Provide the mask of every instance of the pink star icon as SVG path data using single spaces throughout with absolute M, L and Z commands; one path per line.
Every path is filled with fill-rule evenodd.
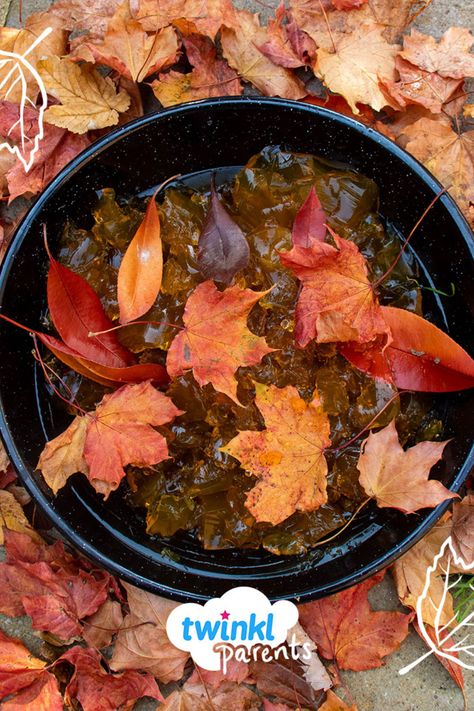
M 228 620 L 230 615 L 231 614 L 226 611 L 220 613 L 222 620 Z

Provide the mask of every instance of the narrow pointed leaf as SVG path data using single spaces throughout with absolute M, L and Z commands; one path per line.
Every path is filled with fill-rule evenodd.
M 327 218 L 313 185 L 305 201 L 299 210 L 295 217 L 292 230 L 292 242 L 294 246 L 305 247 L 311 247 L 312 242 L 316 241 L 323 242 L 326 235 L 326 227 L 325 225 Z
M 109 367 L 81 357 L 81 355 L 54 337 L 46 334 L 36 333 L 38 338 L 58 359 L 83 376 L 108 387 L 122 383 L 137 383 L 147 380 L 151 380 L 162 386 L 169 382 L 169 377 L 165 368 L 159 364 L 151 363 L 138 364 L 117 368 Z
M 393 307 L 381 307 L 383 317 L 391 331 L 392 340 L 384 350 L 378 345 L 361 346 L 353 342 L 339 344 L 340 352 L 356 367 L 372 376 L 394 383 L 399 388 L 428 392 L 447 392 L 466 389 L 474 386 L 474 361 L 465 350 L 446 334 L 428 321 L 409 311 Z
M 85 358 L 93 360 L 106 366 L 119 367 L 129 365 L 134 362 L 133 354 L 120 344 L 115 331 L 92 337 L 88 334 L 110 329 L 114 325 L 105 313 L 99 298 L 87 281 L 80 276 L 50 257 L 50 267 L 48 275 L 47 288 L 48 305 L 54 325 L 65 344 Z
M 163 251 L 160 233 L 160 221 L 154 195 L 148 203 L 144 218 L 127 249 L 120 266 L 118 277 L 118 299 L 121 323 L 127 323 L 138 318 L 148 311 L 153 305 L 161 288 L 163 265 Z
M 229 285 L 236 273 L 247 266 L 249 259 L 249 247 L 246 239 L 242 231 L 222 205 L 213 186 L 212 185 L 209 209 L 206 217 L 199 240 L 198 249 L 198 261 L 201 272 L 206 279 L 212 279 Z

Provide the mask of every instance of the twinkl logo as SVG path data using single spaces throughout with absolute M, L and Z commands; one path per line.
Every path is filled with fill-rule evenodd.
M 167 633 L 170 640 L 175 646 L 190 653 L 195 663 L 205 669 L 216 671 L 221 669 L 225 673 L 228 661 L 233 657 L 244 660 L 252 650 L 260 654 L 273 650 L 285 643 L 289 631 L 298 622 L 298 609 L 292 602 L 284 600 L 279 601 L 272 604 L 264 594 L 252 587 L 238 587 L 227 592 L 220 598 L 213 598 L 203 605 L 195 603 L 186 603 L 175 608 L 168 617 L 167 626 Z

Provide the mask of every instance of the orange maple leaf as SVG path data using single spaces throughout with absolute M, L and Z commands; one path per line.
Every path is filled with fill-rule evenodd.
M 296 511 L 311 512 L 327 501 L 326 483 L 327 465 L 323 452 L 330 444 L 328 418 L 322 407 L 317 392 L 309 404 L 304 401 L 293 386 L 282 388 L 257 384 L 255 401 L 264 418 L 266 429 L 262 431 L 242 431 L 221 449 L 239 460 L 246 471 L 251 475 L 257 476 L 260 480 L 247 496 L 246 505 L 257 521 L 266 521 L 276 525 Z
M 162 425 L 182 413 L 167 396 L 155 389 L 148 381 L 133 385 L 126 385 L 113 393 L 104 397 L 94 413 L 88 413 L 82 417 L 76 417 L 66 431 L 46 444 L 37 467 L 42 470 L 45 480 L 55 492 L 64 485 L 68 477 L 76 471 L 80 471 L 86 475 L 96 491 L 103 494 L 105 498 L 116 488 L 125 475 L 124 466 L 130 464 L 143 467 L 159 463 L 169 457 L 166 439 L 152 427 Z
M 426 507 L 434 507 L 449 498 L 458 498 L 458 495 L 450 491 L 439 481 L 435 479 L 427 480 L 431 469 L 441 458 L 447 442 L 421 442 L 406 450 L 400 445 L 394 419 L 387 426 L 375 434 L 371 432 L 366 440 L 362 443 L 361 452 L 357 466 L 360 473 L 359 481 L 368 496 L 375 498 L 378 506 L 382 508 L 389 507 L 397 508 L 405 513 L 412 513 Z
M 371 341 L 381 334 L 389 335 L 389 329 L 383 318 L 380 306 L 369 281 L 366 261 L 354 243 L 340 237 L 328 228 L 335 243 L 335 247 L 325 242 L 316 241 L 308 248 L 294 246 L 292 250 L 280 255 L 281 262 L 291 270 L 304 286 L 297 302 L 295 336 L 298 344 L 304 348 L 314 337 L 319 343 L 353 341 L 363 343 Z
M 207 281 L 197 286 L 186 302 L 183 320 L 185 327 L 174 339 L 168 352 L 167 361 L 167 371 L 172 378 L 192 368 L 196 380 L 201 386 L 211 382 L 215 389 L 226 394 L 239 405 L 235 373 L 240 366 L 254 365 L 260 362 L 261 358 L 275 349 L 268 347 L 264 339 L 253 334 L 247 327 L 247 318 L 251 309 L 266 292 L 258 292 L 234 286 L 220 292 L 212 281 Z

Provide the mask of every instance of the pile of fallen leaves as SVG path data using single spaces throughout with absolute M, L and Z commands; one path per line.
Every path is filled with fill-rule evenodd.
M 13 150 L 0 152 L 0 186 L 5 206 L 17 198 L 37 195 L 62 167 L 99 135 L 152 109 L 208 97 L 254 92 L 314 103 L 354 117 L 391 137 L 422 161 L 450 191 L 470 221 L 474 224 L 474 131 L 469 129 L 474 113 L 463 82 L 474 73 L 473 38 L 467 29 L 450 28 L 439 42 L 416 31 L 400 36 L 428 2 L 375 0 L 294 0 L 287 10 L 282 3 L 265 27 L 258 17 L 223 0 L 137 0 L 121 3 L 111 0 L 58 0 L 48 11 L 27 17 L 22 29 L 0 28 L 0 50 L 24 56 L 29 66 L 0 54 L 0 134 Z M 0 612 L 13 617 L 28 615 L 44 642 L 39 657 L 32 656 L 20 642 L 1 635 L 0 694 L 3 709 L 53 710 L 80 704 L 84 710 L 131 708 L 139 697 L 154 697 L 162 708 L 184 711 L 258 709 L 281 711 L 297 708 L 331 711 L 357 708 L 337 697 L 331 689 L 342 685 L 339 669 L 365 670 L 380 666 L 407 636 L 414 612 L 373 611 L 367 592 L 383 578 L 383 573 L 337 595 L 301 606 L 299 635 L 314 642 L 311 662 L 234 663 L 227 676 L 195 667 L 186 654 L 169 644 L 164 626 L 174 603 L 127 585 L 66 550 L 51 532 L 38 535 L 21 509 L 29 501 L 2 452 L 0 506 L 7 558 L 0 566 Z M 424 586 L 426 570 L 449 533 L 465 561 L 474 559 L 474 498 L 468 495 L 392 568 L 400 601 L 413 611 Z M 440 649 L 456 623 L 452 597 L 447 585 L 443 561 L 431 577 L 422 620 Z M 372 491 L 370 462 L 396 433 L 389 428 L 369 437 L 360 470 L 367 494 L 383 505 L 388 492 Z M 177 414 L 163 411 L 162 395 L 155 391 L 157 418 L 143 424 L 157 449 L 164 446 L 152 427 Z M 250 442 L 231 442 L 233 449 L 266 449 L 265 436 L 259 431 Z M 29 172 L 16 156 L 30 160 L 44 112 L 44 134 Z M 69 438 L 93 438 L 84 418 L 77 418 Z M 438 655 L 461 690 L 464 686 L 461 667 Z M 14 225 L 3 213 L 4 248 Z M 176 373 L 181 366 L 178 342 L 173 355 Z M 102 464 L 87 461 L 92 480 Z M 39 94 L 37 76 L 43 80 L 48 96 Z M 108 402 L 104 397 L 101 413 L 106 419 Z M 82 460 L 72 468 L 80 472 Z

